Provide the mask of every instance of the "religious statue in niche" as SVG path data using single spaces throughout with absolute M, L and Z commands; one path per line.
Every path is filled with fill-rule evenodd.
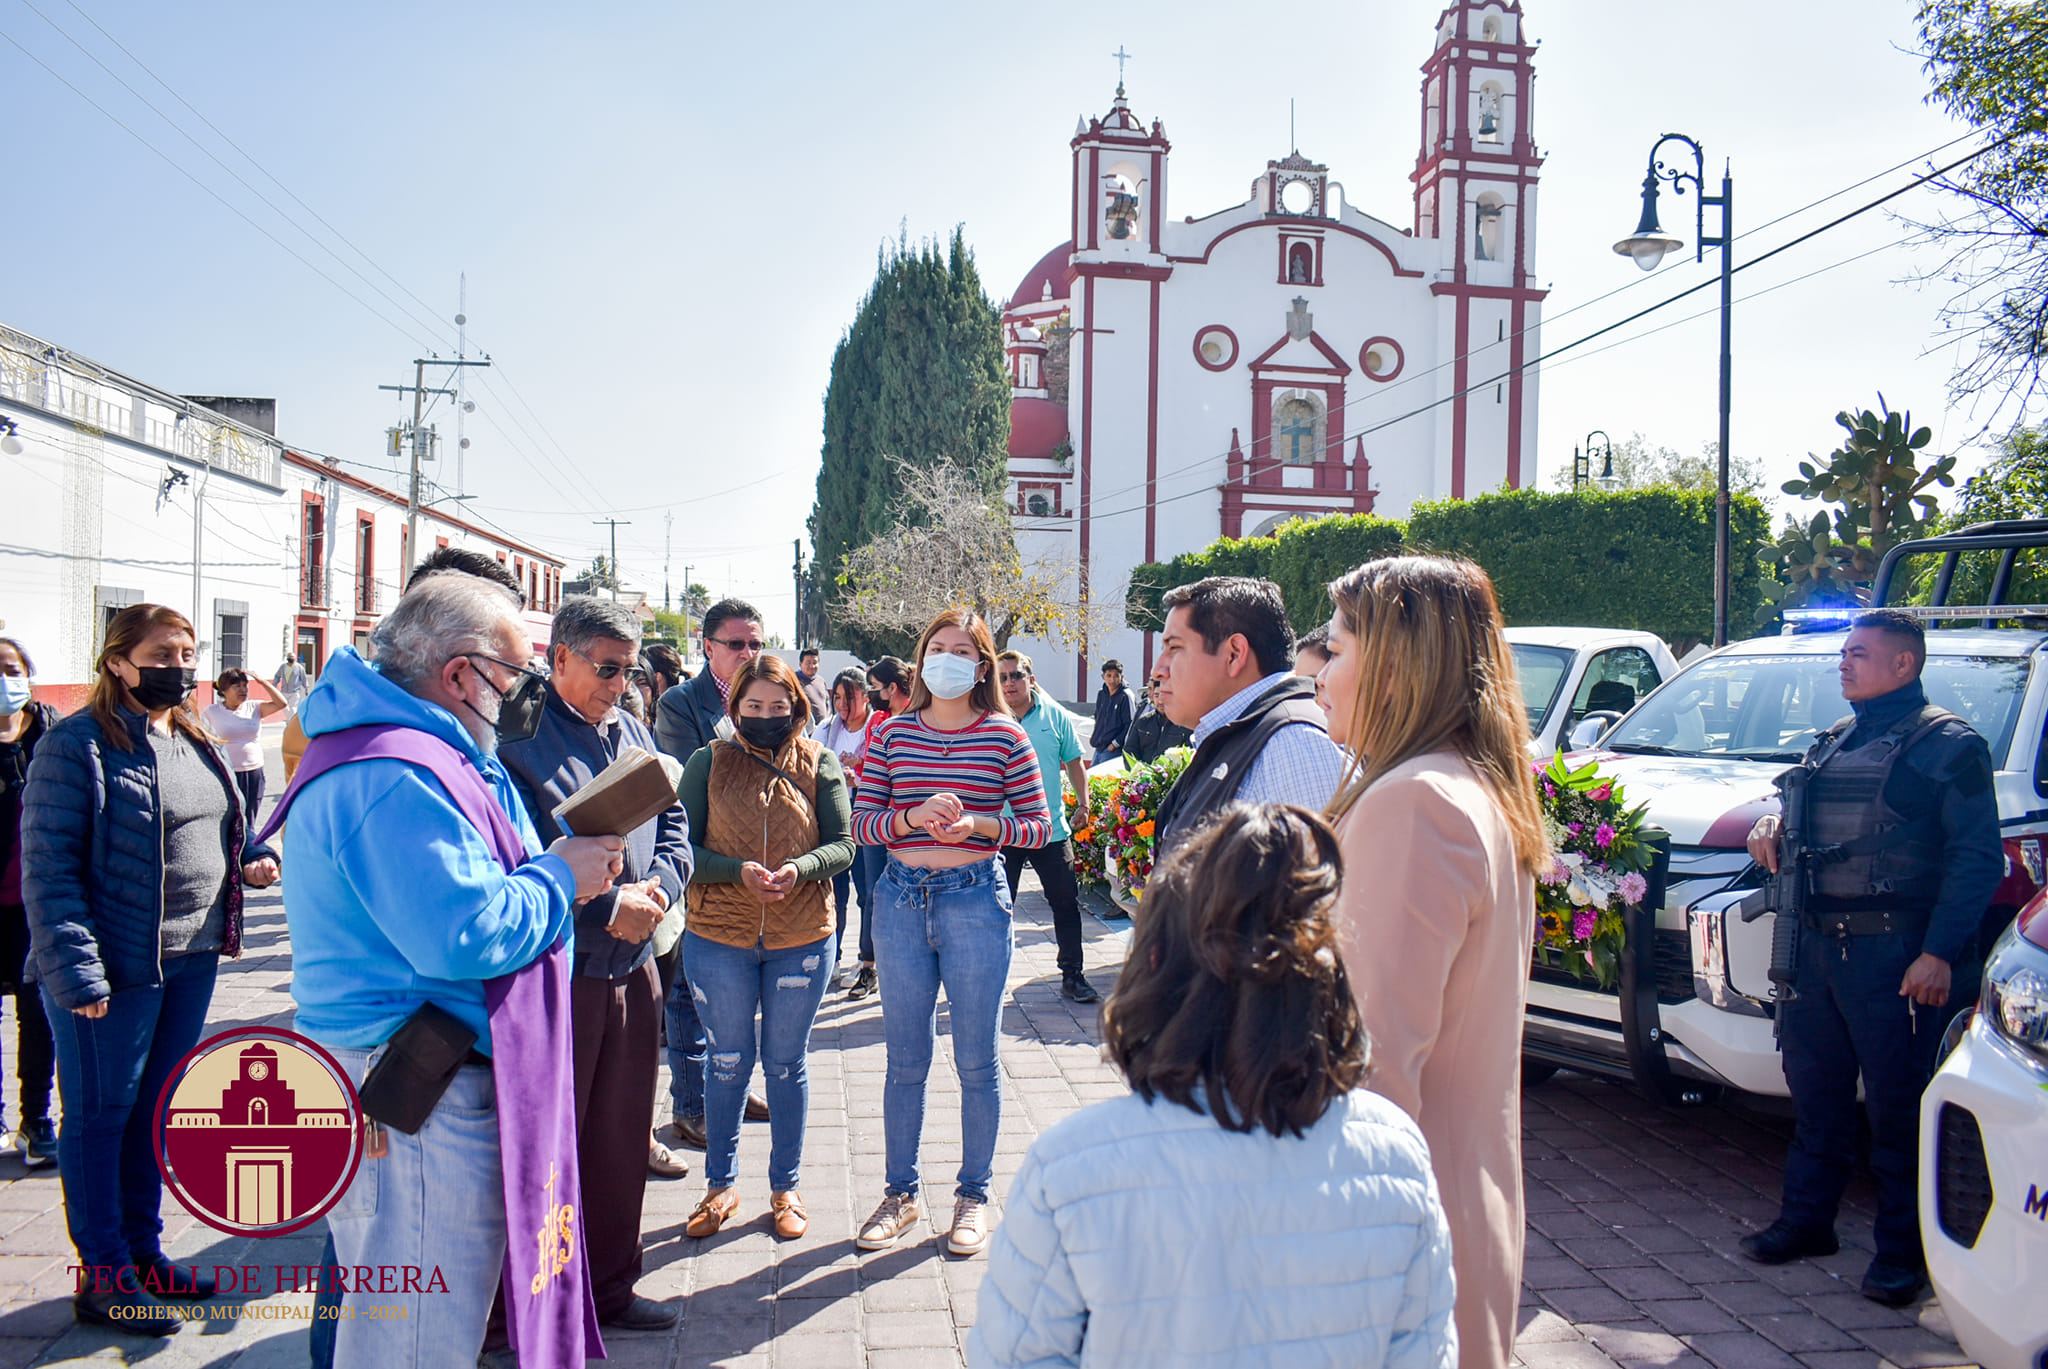
M 1312 248 L 1307 243 L 1296 243 L 1289 248 L 1287 283 L 1313 284 Z

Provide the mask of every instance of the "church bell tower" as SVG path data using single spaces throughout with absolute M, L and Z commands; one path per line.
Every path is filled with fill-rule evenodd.
M 1434 48 L 1422 68 L 1421 142 L 1415 172 L 1415 236 L 1440 243 L 1438 295 L 1452 311 L 1447 321 L 1456 393 L 1439 486 L 1458 499 L 1500 486 L 1519 487 L 1535 481 L 1535 378 L 1523 365 L 1540 351 L 1535 343 L 1543 291 L 1535 285 L 1537 183 L 1542 160 L 1532 134 L 1535 45 L 1525 38 L 1521 0 L 1453 0 L 1438 20 Z

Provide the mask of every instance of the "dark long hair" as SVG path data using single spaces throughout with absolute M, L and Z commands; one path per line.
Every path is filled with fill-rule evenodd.
M 1103 1047 L 1135 1092 L 1152 1102 L 1157 1095 L 1211 1116 L 1227 1130 L 1301 1135 L 1367 1075 L 1369 1044 L 1356 1008 L 1330 917 L 1342 877 L 1340 848 L 1330 828 L 1317 816 L 1294 806 L 1232 804 L 1164 859 L 1148 881 L 1143 912 L 1121 975 L 1103 1010 Z
M 111 667 L 112 660 L 124 659 L 161 627 L 172 627 L 197 640 L 196 632 L 189 619 L 175 609 L 155 604 L 135 604 L 121 610 L 109 623 L 87 706 L 108 743 L 123 751 L 134 750 L 128 728 L 119 716 L 121 709 L 143 712 Z M 170 709 L 169 724 L 203 747 L 211 742 L 210 736 L 193 713 L 188 699 Z

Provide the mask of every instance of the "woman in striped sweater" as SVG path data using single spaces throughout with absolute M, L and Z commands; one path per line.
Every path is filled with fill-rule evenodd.
M 877 886 L 874 931 L 888 1061 L 884 1098 L 886 1193 L 857 1238 L 860 1249 L 892 1247 L 920 1218 L 918 1155 L 935 1036 L 937 991 L 945 986 L 962 1106 L 963 1151 L 947 1248 L 967 1256 L 983 1250 L 991 1227 L 986 1214 L 1001 1107 L 997 1051 L 999 1019 L 1013 947 L 1010 900 L 999 857 L 1002 846 L 1041 846 L 1049 840 L 1050 818 L 1035 754 L 1022 727 L 1007 713 L 996 678 L 996 650 L 987 624 L 972 611 L 958 609 L 939 614 L 920 639 L 909 710 L 882 723 L 873 736 L 855 808 L 855 835 L 860 844 L 888 848 L 889 858 Z

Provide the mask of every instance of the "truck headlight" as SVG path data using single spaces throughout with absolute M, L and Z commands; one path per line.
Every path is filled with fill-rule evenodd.
M 2006 1039 L 2048 1063 L 2048 955 L 2018 936 L 2016 927 L 2000 939 L 1985 967 L 1981 1014 Z

